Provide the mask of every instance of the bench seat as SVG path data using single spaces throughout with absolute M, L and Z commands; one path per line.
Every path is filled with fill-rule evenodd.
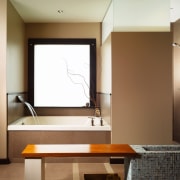
M 60 144 L 62 145 L 56 144 L 28 144 L 24 150 L 23 149 L 22 156 L 25 158 L 34 158 L 41 157 L 39 158 L 48 157 L 92 157 L 111 156 L 134 156 L 137 154 L 129 145 L 125 144 Z
M 127 144 L 28 144 L 22 152 L 22 156 L 25 158 L 25 180 L 44 180 L 45 178 L 45 171 L 44 158 L 49 157 L 110 157 L 114 156 L 127 157 L 132 158 L 137 156 L 137 153 Z

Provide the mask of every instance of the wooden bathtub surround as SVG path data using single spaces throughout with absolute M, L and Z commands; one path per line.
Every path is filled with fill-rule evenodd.
M 30 144 L 25 147 L 25 148 L 22 153 L 22 155 L 25 159 L 25 180 L 44 180 L 45 178 L 44 158 L 49 157 L 104 157 L 111 157 L 113 156 L 128 157 L 132 158 L 138 155 L 137 154 L 128 144 Z

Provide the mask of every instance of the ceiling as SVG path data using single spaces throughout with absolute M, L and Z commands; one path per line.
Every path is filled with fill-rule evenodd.
M 35 22 L 49 23 L 58 22 L 102 22 L 102 21 L 111 2 L 111 0 L 10 0 L 13 5 L 19 14 L 26 23 Z M 171 22 L 173 22 L 180 18 L 180 8 L 178 11 L 178 7 L 180 7 L 180 0 L 170 0 L 171 3 L 170 8 Z
M 102 21 L 107 10 L 110 4 L 111 0 L 10 0 L 13 5 L 20 15 L 24 21 L 25 22 L 102 22 Z

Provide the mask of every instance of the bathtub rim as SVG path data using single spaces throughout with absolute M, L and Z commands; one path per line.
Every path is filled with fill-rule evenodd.
M 7 130 L 10 131 L 111 131 L 111 127 L 110 124 L 109 124 L 102 126 L 98 125 L 94 126 L 90 126 L 74 125 L 17 125 L 15 124 L 16 122 L 26 118 L 33 118 L 30 116 L 24 116 L 9 124 L 8 125 Z M 57 116 L 38 116 L 41 117 L 47 117 L 45 118 L 52 117 L 59 117 Z M 81 117 L 86 118 L 90 116 L 71 116 L 74 117 Z M 70 116 L 59 116 L 62 117 L 72 117 Z

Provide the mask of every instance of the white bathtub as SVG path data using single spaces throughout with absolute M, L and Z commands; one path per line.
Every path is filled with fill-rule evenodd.
M 110 125 L 103 119 L 103 126 L 101 126 L 99 117 L 95 117 L 94 120 L 94 126 L 92 126 L 91 119 L 90 117 L 86 116 L 39 116 L 36 118 L 30 117 L 32 116 L 26 116 L 28 117 L 23 117 L 8 125 L 8 131 L 21 131 L 25 130 L 29 131 L 33 130 L 42 131 L 40 130 L 47 131 L 59 131 L 57 130 L 64 131 L 110 131 L 111 129 Z

